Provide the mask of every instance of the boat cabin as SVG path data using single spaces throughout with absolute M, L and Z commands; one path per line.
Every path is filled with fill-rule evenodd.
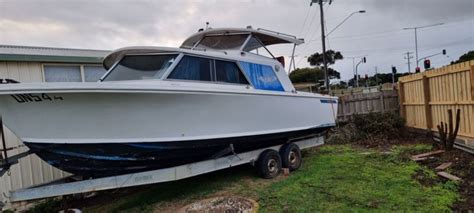
M 283 91 L 294 91 L 294 88 L 284 70 L 284 57 L 277 58 L 268 50 L 266 46 L 277 44 L 293 44 L 293 54 L 296 45 L 303 43 L 303 40 L 289 35 L 261 29 L 248 29 L 227 28 L 225 29 L 209 29 L 200 31 L 186 39 L 179 48 L 147 47 L 132 47 L 120 49 L 108 55 L 104 60 L 104 67 L 109 70 L 101 79 L 101 81 L 145 80 L 145 79 L 202 82 L 207 83 L 219 83 L 249 86 L 260 90 Z M 271 57 L 265 57 L 258 53 L 259 48 L 265 50 Z

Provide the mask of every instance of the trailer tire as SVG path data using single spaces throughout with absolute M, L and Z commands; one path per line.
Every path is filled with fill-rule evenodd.
M 259 157 L 255 165 L 257 170 L 258 175 L 266 179 L 271 179 L 277 177 L 281 171 L 282 166 L 281 161 L 280 155 L 277 151 L 268 149 L 262 152 Z
M 287 168 L 291 171 L 295 171 L 295 170 L 299 169 L 302 164 L 302 157 L 300 148 L 295 144 L 293 143 L 289 143 L 291 144 L 286 144 L 280 148 L 280 155 L 282 159 L 282 164 L 283 168 Z

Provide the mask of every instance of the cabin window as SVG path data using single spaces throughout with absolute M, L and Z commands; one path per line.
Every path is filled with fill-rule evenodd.
M 108 71 L 104 69 L 103 66 L 93 64 L 77 65 L 72 65 L 50 64 L 43 64 L 44 76 L 44 81 L 47 82 L 96 82 Z
M 132 80 L 155 79 L 160 79 L 164 73 L 174 61 L 178 54 L 170 54 L 168 55 L 128 55 L 122 58 L 121 60 L 105 78 L 104 81 L 113 81 Z
M 280 91 L 284 91 L 283 87 L 271 66 L 251 63 L 245 62 L 240 62 L 240 64 L 244 70 L 244 71 L 249 78 L 253 85 L 256 89 L 269 90 Z
M 68 65 L 45 65 L 44 68 L 44 77 L 46 82 L 82 82 L 81 75 L 81 70 L 80 66 Z
M 94 66 L 90 65 L 92 66 L 85 66 L 83 67 L 84 73 L 84 81 L 87 82 L 96 82 L 108 71 L 101 66 Z
M 199 81 L 211 81 L 211 59 L 197 57 L 189 56 L 184 56 L 176 67 L 173 71 L 168 77 L 168 79 L 194 80 Z
M 216 81 L 221 82 L 231 83 L 238 84 L 249 84 L 247 80 L 243 74 L 240 70 L 236 63 L 227 61 L 215 60 Z

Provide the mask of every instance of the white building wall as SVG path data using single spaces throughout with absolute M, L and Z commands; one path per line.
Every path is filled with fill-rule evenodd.
M 27 157 L 20 159 L 19 163 L 11 167 L 10 171 L 10 175 L 5 175 L 0 178 L 0 202 L 5 203 L 10 191 L 52 181 L 63 177 L 68 174 L 60 170 L 56 169 L 40 159 L 35 155 L 30 155 Z M 21 82 L 42 82 L 43 80 L 42 64 L 37 62 L 4 62 L 0 61 L 0 78 L 7 78 L 17 80 Z M 6 128 L 4 128 L 7 147 L 20 147 L 18 148 L 7 152 L 9 156 L 15 155 L 24 152 L 28 150 L 12 132 Z

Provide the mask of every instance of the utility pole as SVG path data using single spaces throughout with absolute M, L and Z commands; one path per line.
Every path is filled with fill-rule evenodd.
M 378 80 L 378 68 L 379 67 L 375 66 L 375 73 L 376 85 L 378 86 L 379 85 Z
M 417 39 L 418 41 L 417 36 L 417 29 L 419 28 L 414 28 L 415 34 L 415 46 L 416 52 L 415 50 L 416 54 L 416 58 L 417 64 L 416 62 L 417 67 L 419 66 L 418 59 L 418 44 Z
M 411 64 L 410 59 L 411 59 L 414 57 L 410 55 L 414 53 L 412 52 L 406 52 L 405 54 L 408 56 L 405 56 L 405 59 L 407 59 L 408 68 L 408 72 L 411 73 Z
M 438 24 L 434 24 L 422 26 L 412 27 L 408 28 L 404 28 L 404 30 L 414 30 L 415 38 L 415 46 L 416 64 L 418 68 L 419 66 L 418 49 L 418 45 L 417 30 L 422 28 L 426 28 L 441 25 L 445 23 L 436 23 Z
M 321 27 L 322 48 L 322 52 L 324 68 L 325 78 L 325 82 L 327 90 L 330 91 L 329 76 L 327 64 L 326 53 L 326 44 L 325 42 L 326 38 L 324 22 L 324 17 L 323 0 L 319 0 L 320 13 Z
M 356 85 L 356 77 L 357 79 L 356 74 L 357 73 L 356 70 L 355 59 L 363 58 L 369 55 L 364 55 L 362 56 L 358 56 L 348 57 L 344 57 L 344 59 L 352 59 L 352 63 L 353 71 L 354 81 L 352 86 L 355 87 Z
M 358 70 L 358 66 L 362 63 L 366 63 L 366 57 L 363 57 L 360 62 L 358 62 L 355 69 L 356 77 L 356 87 L 359 87 L 359 79 Z

